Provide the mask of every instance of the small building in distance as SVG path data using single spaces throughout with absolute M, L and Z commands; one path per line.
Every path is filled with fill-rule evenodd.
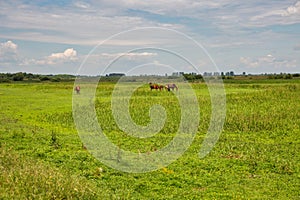
M 173 71 L 172 76 L 179 76 L 177 77 L 182 76 L 184 75 L 184 72 L 174 72 Z

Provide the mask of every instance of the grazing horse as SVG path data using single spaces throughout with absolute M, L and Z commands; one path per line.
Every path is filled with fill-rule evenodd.
M 80 86 L 76 86 L 74 90 L 75 90 L 77 94 L 80 94 Z
M 158 90 L 159 88 L 160 92 L 164 87 L 163 85 L 159 85 L 155 83 L 151 83 L 150 81 L 149 85 L 152 92 L 153 89 Z
M 170 91 L 170 90 L 174 91 L 175 88 L 177 92 L 178 90 L 178 86 L 177 88 L 176 84 L 172 83 L 174 84 L 168 84 L 165 86 L 166 90 Z

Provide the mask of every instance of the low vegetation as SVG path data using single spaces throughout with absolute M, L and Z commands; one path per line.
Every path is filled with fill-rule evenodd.
M 78 136 L 72 117 L 72 104 L 73 82 L 28 82 L 0 83 L 0 199 L 300 199 L 300 100 L 300 79 L 265 79 L 225 79 L 225 85 L 227 100 L 227 113 L 223 131 L 218 142 L 209 155 L 202 159 L 197 156 L 209 124 L 210 114 L 210 99 L 205 82 L 191 83 L 197 95 L 200 107 L 201 120 L 195 140 L 183 156 L 173 163 L 156 171 L 142 174 L 120 172 L 101 163 L 88 152 Z M 110 109 L 111 93 L 114 88 L 114 82 L 103 82 L 99 84 L 95 101 L 98 120 L 104 132 L 111 141 L 125 149 L 136 152 L 146 152 L 161 148 L 169 142 L 176 132 L 180 118 L 180 108 L 173 94 L 166 91 L 150 91 L 149 85 L 145 84 L 132 95 L 130 110 L 132 117 L 138 124 L 144 125 L 149 123 L 148 111 L 152 105 L 158 103 L 165 107 L 168 117 L 166 124 L 160 133 L 151 138 L 142 140 L 128 136 L 116 126 Z M 80 95 L 84 95 L 83 87 Z M 168 104 L 172 100 L 175 104 Z

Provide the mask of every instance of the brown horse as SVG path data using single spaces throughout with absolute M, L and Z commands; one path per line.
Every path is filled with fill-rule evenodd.
M 178 86 L 177 88 L 176 84 L 172 83 L 174 84 L 167 84 L 165 87 L 167 91 L 171 91 L 170 90 L 174 91 L 175 88 L 177 92 L 178 90 Z
M 164 87 L 165 86 L 154 83 L 151 83 L 150 81 L 149 85 L 152 92 L 153 89 L 158 90 L 159 88 L 160 92 Z
M 76 86 L 74 90 L 75 90 L 77 94 L 80 94 L 80 86 Z

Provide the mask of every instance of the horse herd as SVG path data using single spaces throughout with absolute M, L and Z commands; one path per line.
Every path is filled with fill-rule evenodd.
M 176 89 L 177 92 L 178 90 L 178 86 L 177 88 L 176 84 L 172 83 L 174 84 L 160 85 L 155 83 L 151 83 L 150 81 L 149 85 L 152 92 L 153 89 L 157 90 L 161 90 L 160 91 L 164 89 L 168 90 L 166 91 L 172 91 L 170 90 L 174 91 Z
M 173 92 L 174 90 L 178 91 L 178 88 L 176 84 L 172 83 L 173 84 L 162 85 L 154 83 L 151 83 L 150 81 L 149 85 L 152 92 L 153 89 L 158 90 L 160 90 L 161 91 L 165 89 L 165 90 L 170 91 L 172 90 Z M 80 86 L 77 86 L 73 89 L 75 90 L 77 94 L 80 94 Z

